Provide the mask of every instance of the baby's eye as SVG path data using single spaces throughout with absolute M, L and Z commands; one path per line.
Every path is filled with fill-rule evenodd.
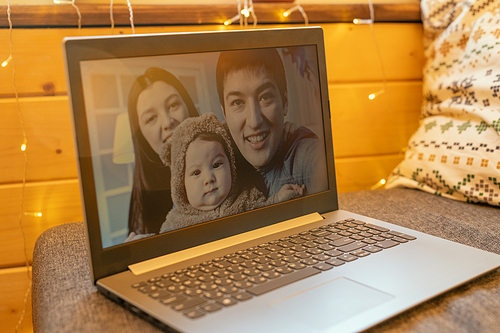
M 191 175 L 196 176 L 200 175 L 201 174 L 200 170 L 196 170 L 192 172 Z
M 168 106 L 169 111 L 170 110 L 171 110 L 176 108 L 181 104 L 177 101 L 176 101 L 172 103 Z
M 213 168 L 219 168 L 222 164 L 222 162 L 217 162 L 213 164 Z

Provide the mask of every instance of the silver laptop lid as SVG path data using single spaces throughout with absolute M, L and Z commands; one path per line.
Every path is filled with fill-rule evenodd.
M 321 28 L 287 29 L 67 38 L 63 43 L 83 206 L 94 280 L 125 270 L 128 265 L 252 230 L 314 212 L 324 213 L 338 209 L 323 38 Z M 205 183 L 213 183 L 208 190 L 204 190 Z M 208 181 L 200 178 L 208 174 Z

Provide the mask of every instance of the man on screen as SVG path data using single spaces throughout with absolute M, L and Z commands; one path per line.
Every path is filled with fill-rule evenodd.
M 219 99 L 230 134 L 242 156 L 263 176 L 268 196 L 275 194 L 285 184 L 304 185 L 308 194 L 315 193 L 327 189 L 325 154 L 317 136 L 307 128 L 301 127 L 291 133 L 285 134 L 285 117 L 288 112 L 288 102 L 286 76 L 281 58 L 275 48 L 222 52 L 217 63 L 216 77 Z

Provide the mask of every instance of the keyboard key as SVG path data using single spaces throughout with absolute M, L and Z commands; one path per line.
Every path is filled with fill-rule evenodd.
M 309 258 L 301 260 L 301 264 L 302 263 L 306 265 L 310 266 L 314 265 L 318 263 L 318 261 L 312 258 Z
M 366 251 L 373 253 L 375 253 L 381 251 L 382 251 L 382 249 L 378 247 L 372 246 L 366 246 L 368 247 L 364 247 L 363 250 Z
M 366 246 L 366 244 L 362 242 L 358 241 L 341 247 L 338 247 L 337 250 L 344 252 L 350 252 Z
M 275 271 L 270 271 L 272 272 L 266 272 L 262 273 L 262 276 L 268 279 L 273 279 L 277 278 L 281 276 L 281 274 L 279 274 L 279 273 Z
M 362 250 L 357 250 L 353 252 L 351 252 L 351 254 L 356 256 L 360 258 L 362 257 L 366 257 L 366 256 L 370 255 L 370 252 L 365 251 L 361 249 Z
M 364 226 L 369 228 L 377 230 L 381 232 L 386 232 L 391 230 L 380 226 L 379 226 L 368 223 L 367 222 Z
M 257 296 L 268 292 L 278 288 L 289 284 L 320 273 L 320 270 L 310 267 L 304 269 L 282 277 L 277 279 L 271 280 L 265 283 L 247 289 L 247 292 Z
M 230 306 L 238 303 L 237 302 L 237 301 L 231 297 L 225 297 L 223 298 L 218 300 L 217 303 L 224 306 Z
M 182 295 L 175 295 L 170 297 L 162 299 L 160 302 L 165 305 L 173 305 L 188 300 L 188 299 L 186 296 Z
M 161 297 L 171 296 L 173 294 L 165 290 L 160 290 L 149 294 L 148 296 L 154 299 L 159 299 Z
M 248 279 L 248 281 L 254 284 L 260 284 L 265 282 L 268 280 L 265 277 L 261 276 L 253 276 Z
M 294 270 L 288 267 L 280 267 L 276 269 L 276 273 L 277 272 L 281 274 L 288 274 L 294 272 Z
M 233 295 L 234 298 L 239 301 L 244 301 L 252 298 L 254 296 L 246 292 L 242 291 L 238 293 Z
M 288 265 L 288 267 L 293 269 L 298 270 L 306 268 L 307 266 L 299 262 L 294 262 L 296 263 L 292 263 Z
M 191 319 L 195 319 L 201 317 L 205 315 L 205 313 L 199 310 L 191 310 L 186 312 L 185 311 L 184 315 Z
M 324 245 L 318 246 L 318 250 L 319 249 L 323 251 L 329 251 L 334 249 L 336 247 L 329 245 L 331 244 L 322 244 Z
M 203 298 L 199 297 L 195 297 L 183 302 L 178 304 L 172 305 L 172 308 L 177 311 L 183 311 L 189 309 L 207 302 L 207 300 Z
M 340 247 L 354 242 L 354 240 L 347 238 L 344 237 L 330 243 L 330 245 L 338 247 Z
M 333 257 L 335 257 L 343 254 L 344 253 L 338 250 L 333 250 L 325 252 L 326 255 Z
M 329 264 L 333 266 L 340 266 L 346 263 L 344 262 L 346 261 L 341 260 L 334 258 L 336 259 L 331 259 L 325 262 L 325 263 Z
M 213 303 L 208 303 L 210 304 L 204 305 L 203 304 L 202 309 L 208 313 L 211 313 L 219 310 L 223 308 L 223 307 L 217 304 Z
M 385 249 L 388 248 L 395 246 L 400 244 L 401 243 L 391 240 L 386 240 L 381 242 L 380 242 L 374 245 L 375 246 L 380 247 Z
M 219 288 L 220 292 L 227 294 L 233 294 L 239 291 L 239 289 L 237 287 L 233 286 L 222 286 Z
M 345 254 L 340 256 L 339 255 L 338 259 L 348 262 L 353 261 L 357 259 L 359 259 L 355 256 L 350 254 Z
M 300 259 L 303 259 L 308 258 L 312 256 L 310 253 L 304 252 L 299 252 L 295 254 L 295 258 L 296 257 Z
M 212 300 L 222 298 L 224 295 L 224 293 L 220 291 L 206 291 L 208 292 L 204 292 L 203 295 L 205 297 L 208 299 Z
M 409 240 L 399 237 L 395 236 L 397 237 L 395 237 L 391 239 L 400 243 L 407 243 L 408 241 Z
M 321 271 L 325 271 L 333 268 L 332 266 L 325 263 L 320 263 L 313 266 L 313 267 Z
M 323 254 L 319 254 L 313 257 L 313 259 L 320 261 L 325 261 L 330 259 L 331 257 L 327 255 L 322 253 Z

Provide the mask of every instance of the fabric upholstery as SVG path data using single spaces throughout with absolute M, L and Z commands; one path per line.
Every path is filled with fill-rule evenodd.
M 35 332 L 160 332 L 156 328 L 101 295 L 91 281 L 83 222 L 65 224 L 48 230 L 39 237 L 34 250 L 32 303 L 33 307 L 33 323 Z M 491 206 L 470 204 L 438 197 L 424 192 L 408 189 L 385 190 L 344 193 L 339 195 L 340 208 L 475 247 L 500 254 L 500 210 Z M 371 329 L 370 332 L 493 332 L 500 327 L 498 312 L 500 305 L 500 269 L 425 303 Z

